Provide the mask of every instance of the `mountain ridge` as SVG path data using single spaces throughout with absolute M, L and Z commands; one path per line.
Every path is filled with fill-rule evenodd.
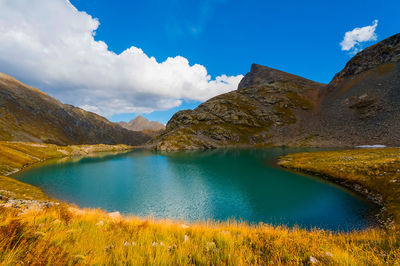
M 134 131 L 157 131 L 155 132 L 161 131 L 165 129 L 165 125 L 162 124 L 156 121 L 150 121 L 142 116 L 140 115 L 135 118 L 127 122 L 122 121 L 118 124 L 125 128 Z
M 64 104 L 45 93 L 37 89 L 27 85 L 4 73 L 0 73 L 0 140 L 15 141 L 27 141 L 49 143 L 61 145 L 78 144 L 117 144 L 140 145 L 146 143 L 150 138 L 146 135 L 139 132 L 135 132 L 127 130 L 99 115 L 68 104 Z
M 329 84 L 321 84 L 289 73 L 255 64 L 240 82 L 237 90 L 213 97 L 193 110 L 184 110 L 175 114 L 167 124 L 165 133 L 153 140 L 152 145 L 159 150 L 203 149 L 223 147 L 254 146 L 301 146 L 349 147 L 368 144 L 400 145 L 400 90 L 400 34 L 396 34 L 360 52 L 351 59 L 341 71 L 337 73 Z

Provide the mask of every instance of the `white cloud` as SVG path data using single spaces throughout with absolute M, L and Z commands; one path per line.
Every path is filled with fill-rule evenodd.
M 360 45 L 361 42 L 372 41 L 377 40 L 377 36 L 375 32 L 376 29 L 378 25 L 378 20 L 374 20 L 372 25 L 363 27 L 361 28 L 356 28 L 351 31 L 346 32 L 343 40 L 340 44 L 342 50 L 345 51 L 349 51 L 352 53 L 356 53 L 361 50 Z
M 116 54 L 108 50 L 107 43 L 93 39 L 100 22 L 84 12 L 80 12 L 67 0 L 0 0 L 0 72 L 4 72 L 44 90 L 62 101 L 105 115 L 134 112 L 139 113 L 166 109 L 178 106 L 185 100 L 194 100 L 203 101 L 218 94 L 236 89 L 243 75 L 231 76 L 221 75 L 212 80 L 205 67 L 197 64 L 190 65 L 187 59 L 181 56 L 171 57 L 160 63 L 153 57 L 147 56 L 141 49 L 132 46 L 120 54 Z

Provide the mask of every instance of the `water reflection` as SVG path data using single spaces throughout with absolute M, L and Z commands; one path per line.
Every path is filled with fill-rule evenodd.
M 362 228 L 368 225 L 372 207 L 360 198 L 336 186 L 314 178 L 307 177 L 280 169 L 272 163 L 278 156 L 293 152 L 304 151 L 304 149 L 222 149 L 220 150 L 165 153 L 146 150 L 139 150 L 124 154 L 103 154 L 97 157 L 65 159 L 46 164 L 39 168 L 33 168 L 18 175 L 21 180 L 41 187 L 44 191 L 57 198 L 78 204 L 83 207 L 99 207 L 111 211 L 118 211 L 143 216 L 151 215 L 157 218 L 169 218 L 189 220 L 225 220 L 229 218 L 241 219 L 253 223 L 260 222 L 322 228 L 348 230 L 355 228 Z

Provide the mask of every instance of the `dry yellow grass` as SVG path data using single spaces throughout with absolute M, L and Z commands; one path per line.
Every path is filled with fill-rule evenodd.
M 7 177 L 3 176 L 0 176 L 0 196 L 7 198 L 13 198 L 27 200 L 39 200 L 44 201 L 49 200 L 49 197 L 42 192 L 40 188 L 21 182 L 12 178 Z M 0 200 L 1 203 L 1 197 Z
M 233 221 L 220 223 L 214 222 L 187 224 L 178 221 L 143 219 L 132 217 L 122 217 L 99 210 L 84 210 L 70 205 L 57 203 L 47 207 L 35 203 L 23 206 L 19 210 L 0 203 L 0 263 L 5 265 L 26 264 L 45 264 L 50 265 L 71 264 L 184 265 L 252 265 L 311 264 L 316 263 L 326 265 L 400 265 L 400 237 L 395 231 L 371 228 L 360 232 L 343 233 L 320 230 L 307 230 L 296 228 L 274 227 L 262 224 L 255 226 Z M 28 154 L 40 158 L 48 156 L 67 156 L 72 154 L 69 149 L 73 149 L 77 153 L 83 152 L 82 148 L 62 147 L 62 155 L 57 152 L 60 147 L 55 146 L 41 147 L 30 144 L 18 144 L 0 143 L 1 151 L 11 148 L 19 155 L 15 163 L 11 157 L 4 156 L 0 159 L 11 158 L 7 163 L 2 162 L 6 167 L 10 161 L 14 163 L 13 168 L 31 161 L 30 156 L 22 156 Z M 0 178 L 0 185 L 19 197 L 33 198 L 37 197 L 38 201 L 49 200 L 36 188 L 8 178 Z M 111 148 L 86 146 L 84 150 L 93 149 L 98 151 Z
M 48 144 L 0 141 L 0 175 L 8 175 L 20 170 L 25 167 L 48 159 L 80 155 L 87 155 L 98 152 L 120 152 L 133 149 L 133 147 L 125 145 L 105 145 L 101 144 L 95 145 L 80 145 L 60 146 Z
M 203 223 L 184 225 L 177 222 L 144 220 L 136 218 L 113 218 L 108 214 L 99 210 L 78 210 L 66 205 L 59 205 L 42 210 L 33 208 L 24 212 L 0 207 L 0 260 L 3 264 L 14 265 L 20 263 L 29 264 L 33 263 L 55 265 L 80 263 L 84 264 L 131 265 L 143 264 L 148 265 L 229 265 L 310 264 L 310 256 L 326 265 L 384 265 L 400 265 L 400 241 L 397 235 L 374 229 L 346 234 L 315 230 L 288 229 L 283 227 L 272 227 L 267 225 L 251 226 L 240 223 Z

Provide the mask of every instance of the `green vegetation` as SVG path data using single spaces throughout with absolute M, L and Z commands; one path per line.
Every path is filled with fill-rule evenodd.
M 132 217 L 123 217 L 116 213 L 109 213 L 99 210 L 82 209 L 63 203 L 39 205 L 40 201 L 51 202 L 38 188 L 22 183 L 7 177 L 0 177 L 3 199 L 11 195 L 20 199 L 38 199 L 28 204 L 23 204 L 17 208 L 0 201 L 0 263 L 5 265 L 26 264 L 54 265 L 65 264 L 103 264 L 190 265 L 229 265 L 306 264 L 341 265 L 400 265 L 400 237 L 393 230 L 372 228 L 358 232 L 345 233 L 320 230 L 306 230 L 297 228 L 275 227 L 263 224 L 256 226 L 234 221 L 222 222 L 202 222 L 191 224 L 168 220 L 157 220 Z M 299 170 L 301 165 L 312 165 L 325 160 L 324 167 L 334 167 L 336 174 L 341 168 L 350 174 L 341 178 L 363 180 L 368 180 L 371 173 L 380 177 L 384 172 L 393 171 L 398 160 L 399 149 L 365 150 L 322 153 L 306 153 L 284 157 L 280 163 L 288 167 L 291 162 Z M 1 155 L 0 160 L 3 171 L 20 167 L 48 158 L 67 156 L 74 154 L 88 154 L 95 151 L 120 151 L 131 148 L 127 146 L 86 145 L 61 147 L 52 145 L 0 142 Z M 344 162 L 358 161 L 354 179 Z M 366 172 L 361 162 L 371 160 L 370 170 Z M 342 167 L 335 165 L 335 159 L 343 162 Z M 399 175 L 391 175 L 390 180 L 398 180 Z M 390 184 L 398 185 L 397 181 Z
M 278 104 L 273 107 L 274 110 L 279 116 L 283 121 L 286 124 L 292 124 L 296 123 L 297 119 L 296 116 L 289 108 L 281 106 Z
M 304 98 L 297 93 L 295 92 L 288 92 L 286 96 L 291 102 L 295 107 L 299 107 L 304 110 L 309 110 L 313 109 L 313 105 L 308 99 Z

